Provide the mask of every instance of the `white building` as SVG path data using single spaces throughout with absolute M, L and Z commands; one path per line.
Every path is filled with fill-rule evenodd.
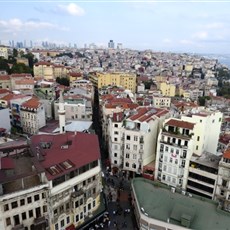
M 38 98 L 32 97 L 32 98 L 22 104 L 20 110 L 21 122 L 23 130 L 23 132 L 30 134 L 37 134 L 40 128 L 44 127 L 46 124 L 45 110 L 44 105 L 40 102 Z
M 66 121 L 71 120 L 92 120 L 92 103 L 90 99 L 80 95 L 67 95 L 69 96 L 64 96 L 64 106 L 66 113 L 66 117 L 65 115 Z M 58 120 L 59 113 L 58 115 L 58 113 L 59 101 L 55 101 L 54 106 L 55 119 Z
M 171 98 L 169 97 L 158 95 L 153 95 L 153 106 L 157 108 L 169 108 L 171 105 Z
M 171 119 L 166 120 L 162 129 L 159 134 L 158 139 L 156 155 L 155 178 L 165 184 L 175 187 L 179 187 L 186 190 L 187 183 L 189 164 L 191 157 L 193 153 L 193 144 L 194 146 L 193 136 L 195 124 L 177 119 Z
M 110 127 L 109 136 L 111 137 L 109 140 L 109 150 L 111 163 L 113 167 L 115 166 L 122 170 L 129 172 L 133 177 L 133 173 L 141 174 L 145 165 L 147 165 L 155 160 L 155 155 L 157 138 L 159 129 L 163 123 L 164 120 L 170 116 L 169 112 L 168 110 L 153 108 L 155 107 L 139 107 L 123 120 L 122 113 L 116 114 L 113 115 L 113 119 L 110 120 L 109 129 Z M 121 121 L 123 122 L 121 125 Z
M 101 196 L 101 179 L 100 152 L 97 136 L 93 134 L 69 132 L 55 135 L 49 134 L 32 136 L 30 145 L 25 144 L 17 145 L 11 143 L 0 146 L 0 154 L 1 166 L 0 171 L 1 175 L 0 182 L 0 229 L 12 230 L 13 229 L 30 229 L 34 230 L 51 229 L 60 230 L 72 226 L 72 228 L 80 227 L 85 221 L 94 217 L 99 209 L 104 206 Z
M 218 143 L 221 127 L 223 115 L 221 112 L 217 111 L 211 111 L 207 109 L 202 109 L 204 110 L 198 109 L 200 110 L 195 110 L 191 113 L 187 115 L 182 115 L 181 120 L 193 123 L 197 124 L 196 125 L 194 131 L 194 146 L 193 153 L 199 156 L 204 152 L 208 152 L 213 154 L 217 154 L 217 151 Z
M 219 167 L 218 174 L 216 191 L 215 198 L 218 202 L 219 201 L 221 208 L 225 210 L 230 212 L 230 149 L 229 149 L 225 151 L 219 163 Z

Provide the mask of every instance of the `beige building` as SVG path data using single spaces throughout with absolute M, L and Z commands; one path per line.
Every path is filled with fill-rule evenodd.
M 8 59 L 8 53 L 9 47 L 1 45 L 0 46 L 0 57 L 3 57 L 4 59 Z
M 161 90 L 162 95 L 165 96 L 170 97 L 174 97 L 176 94 L 176 86 L 173 84 L 172 84 L 165 82 L 160 82 L 158 85 L 159 90 Z
M 34 97 L 29 100 L 25 102 L 21 105 L 20 114 L 21 112 L 21 120 L 23 131 L 24 132 L 30 134 L 37 134 L 40 128 L 46 125 L 45 109 L 44 106 L 37 98 Z
M 132 73 L 124 73 L 120 72 L 108 73 L 102 73 L 96 72 L 98 73 L 92 74 L 90 75 L 90 79 L 95 86 L 99 89 L 100 89 L 104 86 L 114 85 L 117 86 L 121 86 L 125 88 L 125 89 L 129 89 L 132 93 L 136 92 L 136 74 Z

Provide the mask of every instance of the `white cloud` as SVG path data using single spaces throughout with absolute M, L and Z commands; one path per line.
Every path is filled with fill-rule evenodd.
M 190 40 L 183 39 L 179 41 L 181 44 L 185 44 L 186 45 L 191 44 L 195 43 L 194 42 Z
M 203 40 L 208 38 L 208 33 L 205 31 L 202 31 L 198 32 L 192 35 L 194 36 L 191 36 L 195 39 Z
M 14 18 L 7 21 L 5 20 L 0 20 L 0 32 L 11 33 L 16 32 L 29 31 L 33 30 L 50 29 L 54 29 L 59 30 L 66 31 L 69 29 L 65 27 L 61 27 L 58 25 L 47 22 L 33 21 L 35 20 L 26 21 L 24 22 L 17 18 Z
M 70 3 L 67 5 L 58 5 L 59 10 L 61 10 L 61 11 L 74 16 L 81 16 L 85 14 L 85 13 L 84 9 L 80 7 L 74 3 Z
M 219 23 L 215 22 L 216 23 L 207 24 L 205 27 L 208 29 L 220 29 L 224 28 L 224 27 L 223 23 Z
M 172 40 L 167 38 L 165 38 L 164 40 L 163 38 L 163 43 L 172 43 Z

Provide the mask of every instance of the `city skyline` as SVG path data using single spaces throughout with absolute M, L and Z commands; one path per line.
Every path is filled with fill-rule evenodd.
M 151 49 L 155 51 L 172 52 L 210 53 L 223 54 L 229 53 L 228 46 L 230 39 L 230 29 L 229 31 L 230 18 L 228 11 L 230 2 L 226 1 L 222 2 L 192 1 L 188 2 L 182 1 L 113 1 L 109 2 L 99 1 L 73 1 L 69 2 L 59 1 L 33 1 L 29 2 L 25 1 L 1 1 L 2 10 L 0 18 L 0 39 L 2 44 L 9 44 L 10 40 L 21 41 L 27 40 L 27 45 L 31 39 L 35 44 L 44 41 L 59 44 L 76 44 L 80 49 L 86 44 L 94 43 L 100 47 L 108 47 L 108 42 L 113 39 L 116 48 L 117 43 L 122 43 L 124 48 L 138 49 L 140 50 Z

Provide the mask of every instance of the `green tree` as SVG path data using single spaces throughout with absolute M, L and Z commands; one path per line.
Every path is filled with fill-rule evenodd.
M 14 48 L 13 51 L 13 57 L 18 57 L 18 50 Z
M 0 70 L 4 70 L 8 73 L 10 73 L 10 69 L 8 64 L 6 60 L 1 58 L 0 59 Z
M 11 73 L 28 73 L 32 74 L 32 69 L 24 64 L 25 63 L 17 63 L 13 65 L 11 71 Z

